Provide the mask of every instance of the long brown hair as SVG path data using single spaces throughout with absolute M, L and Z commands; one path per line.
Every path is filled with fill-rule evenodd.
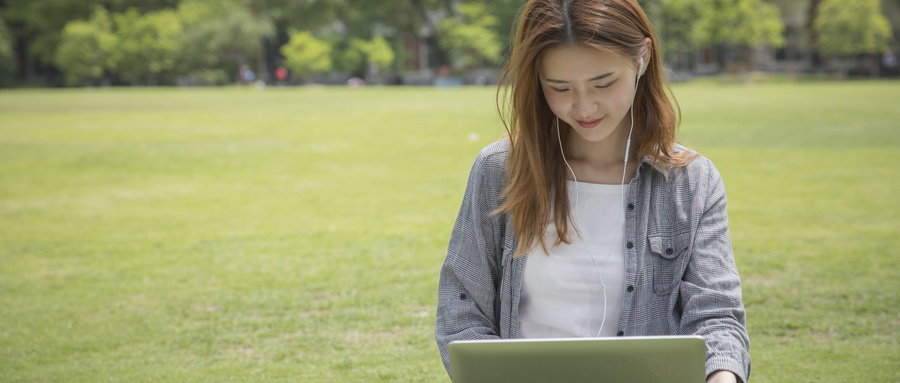
M 651 39 L 651 53 L 647 68 L 639 83 L 634 102 L 634 137 L 638 145 L 634 159 L 647 157 L 656 167 L 685 166 L 695 156 L 688 153 L 673 154 L 680 111 L 665 77 L 656 35 L 648 19 L 635 0 L 530 0 L 520 11 L 514 42 L 498 85 L 497 104 L 509 137 L 510 148 L 507 166 L 507 184 L 504 194 L 505 201 L 495 213 L 511 214 L 518 241 L 515 257 L 532 250 L 538 243 L 546 251 L 544 234 L 552 217 L 557 229 L 556 245 L 569 242 L 568 235 L 569 207 L 565 167 L 554 127 L 556 119 L 547 102 L 539 84 L 538 67 L 543 51 L 560 44 L 578 44 L 592 47 L 637 60 L 644 51 L 646 37 Z M 560 128 L 562 144 L 567 143 L 570 129 Z

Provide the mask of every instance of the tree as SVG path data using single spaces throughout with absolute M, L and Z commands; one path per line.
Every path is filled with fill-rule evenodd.
M 883 14 L 888 21 L 895 37 L 892 46 L 894 52 L 897 52 L 898 48 L 900 48 L 900 0 L 887 0 L 882 3 L 882 10 Z
M 139 84 L 143 78 L 151 85 L 155 85 L 160 75 L 169 74 L 174 72 L 180 51 L 180 37 L 182 30 L 179 20 L 174 11 L 168 10 L 152 12 L 142 16 L 134 8 L 122 14 L 114 15 L 117 43 L 112 59 L 114 71 L 123 77 L 129 79 L 132 85 Z
M 17 58 L 27 76 L 46 75 L 52 79 L 63 28 L 68 22 L 87 19 L 96 5 L 103 5 L 111 15 L 126 15 L 134 8 L 138 17 L 175 10 L 181 25 L 179 58 L 175 68 L 155 73 L 137 64 L 144 53 L 131 50 L 118 56 L 114 73 L 134 82 L 152 82 L 159 76 L 186 74 L 207 78 L 215 82 L 227 81 L 228 73 L 237 72 L 235 66 L 246 64 L 266 74 L 266 61 L 277 61 L 277 48 L 289 41 L 291 29 L 312 31 L 336 48 L 347 49 L 352 39 L 371 41 L 379 36 L 388 42 L 394 56 L 405 54 L 399 44 L 393 44 L 397 39 L 411 37 L 423 40 L 429 45 L 428 62 L 433 66 L 471 61 L 495 49 L 486 43 L 495 41 L 502 51 L 516 12 L 525 0 L 330 0 L 326 1 L 266 0 L 26 0 L 8 1 L 0 0 L 0 11 L 12 34 L 14 47 L 24 47 Z M 476 4 L 485 10 L 480 13 L 496 20 L 482 24 L 483 18 L 469 16 L 459 10 L 458 4 Z M 479 28 L 467 28 L 470 24 L 483 26 L 489 40 L 485 41 L 465 35 Z M 446 36 L 439 26 L 446 17 L 458 20 L 450 33 Z M 117 17 L 112 17 L 116 35 L 138 33 L 131 26 L 119 31 Z M 479 44 L 471 47 L 459 42 L 468 40 Z M 120 39 L 120 44 L 131 45 L 129 39 Z M 451 54 L 445 47 L 456 46 Z M 145 25 L 147 20 L 134 20 Z M 119 62 L 134 58 L 131 63 Z M 159 51 L 157 46 L 147 52 Z M 324 31 L 333 29 L 332 36 Z
M 482 2 L 486 10 L 486 13 L 495 17 L 496 22 L 492 28 L 498 42 L 503 47 L 500 52 L 507 51 L 513 34 L 513 30 L 515 27 L 516 17 L 520 8 L 527 2 L 524 0 L 494 0 Z
M 698 2 L 699 16 L 692 30 L 692 39 L 696 45 L 730 44 L 741 48 L 748 68 L 753 70 L 754 64 L 753 49 L 767 45 L 777 47 L 783 46 L 785 42 L 782 35 L 784 28 L 777 8 L 760 0 L 685 0 Z
M 237 1 L 206 2 L 195 0 L 185 0 L 179 7 L 177 13 L 184 31 L 180 40 L 181 48 L 178 72 L 197 76 L 203 83 L 214 84 L 222 84 L 229 80 L 229 73 L 237 73 L 237 68 L 243 65 L 260 61 L 264 54 L 264 41 L 275 36 L 275 26 L 267 16 L 261 14 L 254 16 L 244 3 Z M 262 71 L 267 68 L 254 68 Z
M 891 30 L 889 23 L 882 13 L 879 0 L 823 0 L 819 6 L 818 15 L 814 22 L 814 29 L 818 36 L 817 47 L 825 54 L 836 56 L 848 56 L 869 53 L 883 53 L 890 48 Z
M 317 39 L 308 31 L 291 33 L 289 42 L 281 47 L 280 51 L 285 58 L 285 67 L 294 73 L 299 76 L 306 76 L 313 73 L 318 73 L 330 71 L 332 67 L 330 54 L 331 48 L 329 44 L 321 40 Z
M 659 11 L 654 13 L 656 18 L 654 21 L 657 32 L 660 36 L 663 57 L 667 59 L 672 67 L 678 69 L 688 69 L 692 63 L 692 53 L 690 49 L 694 47 L 693 32 L 695 21 L 700 17 L 700 0 L 659 0 Z
M 63 29 L 68 22 L 88 19 L 97 5 L 105 5 L 107 10 L 112 13 L 122 12 L 132 7 L 141 12 L 145 12 L 163 9 L 174 6 L 181 0 L 15 0 L 13 1 L 0 1 L 0 11 L 12 34 L 16 45 L 25 47 L 25 53 L 18 58 L 26 76 L 32 76 L 41 71 L 46 72 L 48 68 L 44 65 L 53 65 Z
M 0 18 L 0 86 L 5 86 L 12 83 L 12 78 L 17 68 L 17 60 L 12 43 L 13 39 L 2 18 Z
M 393 50 L 385 39 L 381 36 L 377 36 L 360 47 L 365 54 L 366 62 L 371 65 L 375 65 L 382 68 L 388 67 L 394 62 L 395 56 Z
M 441 21 L 438 28 L 440 36 L 439 44 L 456 58 L 455 66 L 459 69 L 495 64 L 499 59 L 502 48 L 498 37 L 492 28 L 497 24 L 497 18 L 487 13 L 486 7 L 482 3 L 469 2 L 457 4 L 457 13 L 455 17 L 448 17 Z
M 369 40 L 378 35 L 388 39 L 404 36 L 409 36 L 424 40 L 432 47 L 438 48 L 429 52 L 429 62 L 433 65 L 450 64 L 451 59 L 439 43 L 441 37 L 438 25 L 441 20 L 454 13 L 452 6 L 457 0 L 343 0 L 321 1 L 260 0 L 267 4 L 267 12 L 271 13 L 280 29 L 317 30 L 317 36 L 326 40 L 336 49 L 348 49 L 350 38 Z M 343 70 L 347 70 L 340 60 L 334 60 Z M 522 0 L 498 0 L 504 2 Z
M 362 72 L 368 72 L 369 75 L 377 77 L 381 70 L 389 67 L 394 63 L 395 55 L 393 50 L 385 39 L 379 35 L 370 40 L 365 40 L 353 38 L 349 42 L 346 57 L 352 62 L 356 63 L 357 68 L 352 68 L 358 70 L 360 65 L 365 66 Z M 367 81 L 374 80 L 370 77 Z
M 55 65 L 66 74 L 66 81 L 68 85 L 77 85 L 93 79 L 101 79 L 111 63 L 111 55 L 117 44 L 117 40 L 112 30 L 112 22 L 106 9 L 98 5 L 89 21 L 74 21 L 67 23 L 63 30 L 60 43 L 55 56 Z
M 887 20 L 882 14 L 879 0 L 823 0 L 819 5 L 817 15 L 812 25 L 817 36 L 816 46 L 825 56 L 844 57 L 862 54 L 881 53 L 890 50 L 891 28 Z M 847 76 L 848 66 L 842 65 L 840 69 L 841 79 Z

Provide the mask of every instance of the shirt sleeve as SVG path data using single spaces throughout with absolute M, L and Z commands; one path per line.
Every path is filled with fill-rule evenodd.
M 742 301 L 741 281 L 735 263 L 728 226 L 724 183 L 718 171 L 709 162 L 709 171 L 705 186 L 705 201 L 700 201 L 704 206 L 692 244 L 693 250 L 683 280 L 681 294 L 682 314 L 680 332 L 700 335 L 705 338 L 707 347 L 706 375 L 718 370 L 727 370 L 736 374 L 741 381 L 746 382 L 750 373 L 749 338 L 745 326 L 746 315 Z
M 502 254 L 502 232 L 503 214 L 490 214 L 499 206 L 498 202 L 505 164 L 494 163 L 486 148 L 479 156 L 472 168 L 460 210 L 450 237 L 447 255 L 440 272 L 435 331 L 435 336 L 445 368 L 450 374 L 450 364 L 448 352 L 448 344 L 455 340 L 495 339 L 500 337 L 499 322 L 499 300 L 497 293 L 500 281 L 500 258 Z

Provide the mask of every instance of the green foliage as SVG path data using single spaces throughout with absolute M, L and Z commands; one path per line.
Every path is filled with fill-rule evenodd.
M 71 21 L 87 19 L 97 6 L 104 6 L 112 13 L 122 12 L 130 8 L 136 9 L 140 12 L 145 12 L 159 10 L 175 6 L 179 0 L 16 0 L 12 1 L 0 1 L 0 13 L 9 25 L 14 36 L 26 39 L 28 44 L 27 51 L 29 56 L 44 64 L 54 64 L 57 50 L 63 28 Z
M 664 54 L 671 50 L 685 50 L 693 45 L 692 35 L 697 21 L 700 15 L 700 1 L 696 0 L 660 0 L 660 10 L 655 21 L 656 25 L 657 33 L 661 35 L 664 50 Z
M 180 43 L 181 39 L 182 27 L 178 17 L 174 11 L 168 10 L 152 12 L 142 16 L 134 8 L 124 13 L 115 15 L 113 19 L 116 27 L 117 45 L 112 57 L 112 68 L 118 74 L 136 84 L 145 79 L 152 84 L 159 75 L 166 74 L 174 72 L 181 48 Z
M 375 65 L 381 68 L 387 68 L 391 66 L 395 59 L 395 54 L 389 43 L 382 36 L 376 36 L 365 44 L 360 48 L 365 52 L 367 62 L 372 65 Z
M 879 53 L 888 51 L 891 37 L 891 29 L 887 20 L 881 12 L 880 0 L 824 0 L 820 3 L 818 14 L 814 22 L 814 29 L 818 36 L 816 45 L 823 53 L 838 56 L 847 56 L 866 53 Z
M 365 44 L 365 40 L 351 38 L 348 42 L 343 40 L 338 36 L 326 39 L 327 43 L 336 49 L 331 49 L 332 58 L 331 59 L 335 69 L 352 73 L 356 75 L 363 75 L 365 72 L 365 52 L 358 47 L 362 44 Z
M 63 30 L 62 37 L 55 56 L 55 63 L 59 69 L 65 73 L 67 85 L 73 86 L 81 84 L 90 79 L 100 79 L 112 63 L 112 55 L 118 44 L 117 38 L 112 29 L 112 21 L 106 9 L 101 6 L 97 6 L 89 21 L 73 21 L 68 23 Z
M 371 40 L 367 41 L 360 39 L 351 39 L 349 43 L 349 51 L 354 52 L 360 57 L 364 63 L 377 66 L 379 68 L 388 68 L 393 64 L 395 57 L 394 53 L 388 42 L 382 36 L 376 36 Z
M 519 10 L 526 2 L 526 0 L 494 0 L 481 2 L 487 9 L 487 13 L 496 17 L 497 21 L 493 29 L 498 38 L 502 46 L 507 47 L 512 39 L 517 14 Z
M 347 1 L 307 1 L 285 0 L 264 0 L 264 13 L 270 17 L 275 26 L 278 31 L 288 31 L 293 29 L 314 30 L 319 30 L 333 25 L 333 23 L 337 18 L 337 13 L 336 8 L 341 6 Z
M 372 68 L 379 72 L 382 69 L 389 68 L 394 62 L 395 58 L 395 54 L 389 43 L 382 36 L 375 36 L 372 40 L 367 40 L 356 38 L 350 38 L 349 41 L 343 42 L 344 49 L 331 49 L 332 61 L 337 69 L 364 76 L 368 69 Z M 343 43 L 338 39 L 331 39 L 331 46 L 339 46 Z
M 717 44 L 723 43 L 749 47 L 755 47 L 766 45 L 777 47 L 783 46 L 785 41 L 782 35 L 784 27 L 780 19 L 778 8 L 760 0 L 681 0 L 688 3 L 681 7 L 685 9 L 699 9 L 699 17 L 694 25 L 692 32 L 692 38 L 695 43 L 700 45 Z M 679 0 L 670 0 L 665 2 L 671 7 Z
M 459 68 L 469 68 L 495 64 L 499 59 L 502 47 L 497 34 L 493 29 L 497 22 L 497 18 L 488 13 L 484 4 L 475 2 L 457 3 L 458 14 L 454 17 L 449 17 L 441 21 L 438 28 L 439 42 L 442 48 L 452 53 L 456 60 L 455 66 Z
M 350 48 L 349 39 L 368 40 L 376 36 L 392 37 L 407 36 L 423 38 L 436 43 L 438 51 L 431 56 L 432 64 L 437 65 L 454 62 L 462 66 L 474 63 L 479 65 L 496 62 L 506 40 L 497 37 L 509 35 L 516 11 L 524 0 L 471 1 L 419 0 L 343 0 L 330 2 L 319 1 L 307 2 L 297 2 L 279 6 L 278 17 L 284 19 L 287 26 L 303 30 L 318 31 L 325 29 L 337 29 L 336 34 L 340 35 L 334 46 Z M 337 66 L 344 70 L 359 67 L 336 60 Z M 359 54 L 348 53 L 353 64 L 359 61 Z M 441 20 L 442 15 L 449 15 L 454 21 Z M 294 9 L 286 13 L 284 9 Z
M 6 25 L 0 16 L 0 86 L 8 85 L 12 81 L 12 77 L 17 68 L 17 59 L 15 51 L 13 47 L 12 37 Z
M 358 38 L 368 39 L 383 32 L 374 30 L 378 28 L 396 33 L 418 36 L 423 27 L 428 25 L 431 21 L 426 15 L 431 12 L 442 11 L 448 3 L 444 0 L 343 0 L 331 2 L 336 20 L 340 20 L 346 30 L 346 35 Z M 302 29 L 310 29 L 304 25 Z
M 266 0 L 22 0 L 0 2 L 0 13 L 10 32 L 9 41 L 25 46 L 25 73 L 47 73 L 46 65 L 59 66 L 59 58 L 68 63 L 93 61 L 83 57 L 77 60 L 71 57 L 91 54 L 73 49 L 75 36 L 97 34 L 82 24 L 75 24 L 68 33 L 69 47 L 59 57 L 64 28 L 70 22 L 87 20 L 96 6 L 105 6 L 114 21 L 120 15 L 129 21 L 122 26 L 116 22 L 113 29 L 123 50 L 105 70 L 133 82 L 152 82 L 160 76 L 189 75 L 204 78 L 210 83 L 225 82 L 236 73 L 238 67 L 246 64 L 257 70 L 264 70 L 276 47 L 285 42 L 285 31 L 296 30 L 310 31 L 331 45 L 333 68 L 356 73 L 363 72 L 370 61 L 383 69 L 405 52 L 395 42 L 409 37 L 424 39 L 431 48 L 428 59 L 431 66 L 451 65 L 458 69 L 491 66 L 497 63 L 507 44 L 517 11 L 526 0 L 345 0 L 323 1 Z M 736 47 L 749 56 L 752 48 L 763 46 L 783 47 L 783 27 L 775 4 L 795 10 L 806 7 L 792 0 L 638 0 L 653 19 L 662 38 L 664 50 L 688 51 L 700 45 L 723 44 Z M 822 1 L 815 31 L 821 38 L 817 39 L 821 51 L 834 55 L 881 51 L 890 40 L 890 28 L 879 14 L 878 0 Z M 884 13 L 896 24 L 900 0 L 891 0 L 884 5 Z M 71 65 L 62 72 L 87 74 L 69 76 L 70 81 L 97 73 L 95 64 L 91 70 L 82 70 Z M 13 62 L 9 48 L 0 69 L 9 73 Z M 136 48 L 135 41 L 144 41 L 144 36 L 153 36 L 146 50 Z M 393 44 L 379 46 L 364 44 L 382 37 Z M 180 32 L 170 20 L 173 9 L 177 16 Z
M 309 32 L 293 32 L 290 36 L 289 42 L 280 48 L 280 52 L 285 58 L 285 67 L 300 77 L 315 73 L 325 72 L 331 70 L 332 66 L 330 54 L 331 54 L 331 47 L 327 42 L 317 39 Z
M 349 72 L 353 75 L 365 77 L 370 80 L 381 81 L 380 78 L 372 79 L 367 76 L 372 75 L 377 77 L 382 70 L 391 67 L 395 60 L 395 54 L 387 40 L 380 36 L 376 36 L 370 40 L 366 40 L 355 38 L 350 38 L 349 41 L 342 42 L 337 38 L 332 38 L 330 44 L 334 47 L 340 47 L 343 43 L 343 48 L 331 49 L 332 61 L 337 69 Z
M 77 83 L 86 78 L 96 78 L 106 70 L 113 71 L 133 83 L 148 82 L 153 83 L 158 76 L 178 73 L 192 74 L 205 83 L 217 84 L 227 82 L 229 76 L 224 68 L 236 68 L 263 55 L 263 39 L 275 36 L 274 27 L 268 18 L 252 16 L 242 0 L 207 2 L 200 0 L 185 0 L 176 11 L 168 10 L 141 14 L 135 9 L 113 16 L 115 29 L 104 9 L 102 16 L 95 15 L 90 22 L 72 22 L 58 51 L 55 63 L 66 73 L 69 84 Z
M 184 31 L 181 37 L 181 46 L 179 72 L 196 75 L 202 78 L 204 82 L 213 84 L 226 82 L 229 77 L 225 68 L 235 69 L 240 66 L 257 60 L 264 54 L 263 45 L 264 40 L 275 37 L 275 27 L 272 21 L 264 15 L 254 16 L 242 1 L 233 1 L 209 2 L 200 0 L 186 0 L 180 4 L 177 12 Z
M 54 61 L 62 30 L 69 21 L 88 18 L 97 2 L 84 0 L 32 0 L 30 1 L 10 1 L 6 3 L 2 11 L 3 17 L 10 25 L 15 36 L 28 38 L 28 55 L 43 63 L 52 64 Z

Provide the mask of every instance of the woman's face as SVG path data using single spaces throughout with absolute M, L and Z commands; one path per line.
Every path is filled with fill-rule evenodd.
M 577 135 L 572 137 L 595 143 L 611 138 L 616 141 L 619 137 L 623 142 L 630 126 L 630 117 L 626 117 L 632 105 L 638 65 L 616 54 L 583 45 L 563 45 L 550 48 L 545 51 L 540 62 L 539 75 L 543 92 L 551 110 L 561 120 L 572 126 Z

